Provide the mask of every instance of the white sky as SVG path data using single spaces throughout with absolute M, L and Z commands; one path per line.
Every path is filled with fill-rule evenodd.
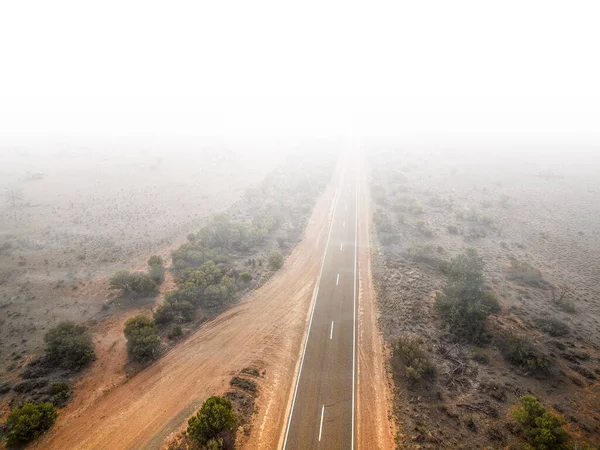
M 349 129 L 366 134 L 392 134 L 422 132 L 543 132 L 600 133 L 600 1 L 497 1 L 421 0 L 384 2 L 272 1 L 97 1 L 47 1 L 7 0 L 0 2 L 0 135 L 91 134 L 128 135 L 317 135 L 346 133 Z

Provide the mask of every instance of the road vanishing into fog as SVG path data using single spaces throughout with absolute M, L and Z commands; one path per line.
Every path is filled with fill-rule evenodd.
M 354 449 L 355 428 L 356 322 L 357 300 L 358 190 L 357 165 L 353 158 L 343 170 L 339 186 L 333 199 L 333 210 L 321 272 L 313 303 L 304 350 L 302 356 L 283 445 L 283 450 L 312 449 Z

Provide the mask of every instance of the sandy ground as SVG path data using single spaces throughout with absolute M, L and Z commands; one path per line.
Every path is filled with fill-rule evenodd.
M 321 255 L 324 247 L 333 190 L 330 186 L 315 208 L 304 239 L 286 260 L 283 268 L 267 283 L 239 304 L 206 325 L 150 367 L 123 383 L 121 376 L 111 376 L 112 370 L 122 366 L 122 336 L 105 335 L 99 338 L 105 347 L 102 351 L 113 351 L 117 353 L 111 360 L 111 366 L 93 367 L 88 380 L 82 380 L 81 389 L 89 391 L 89 386 L 93 385 L 95 394 L 76 400 L 63 411 L 53 430 L 32 448 L 75 449 L 92 449 L 159 448 L 169 434 L 178 429 L 207 396 L 224 391 L 232 373 L 252 364 L 266 371 L 263 390 L 258 399 L 258 412 L 253 433 L 246 448 L 275 448 L 282 429 L 302 338 L 306 328 L 308 310 L 320 264 L 320 258 L 314 258 L 315 254 Z M 122 329 L 117 325 L 109 329 Z
M 396 433 L 391 410 L 392 403 L 391 380 L 387 365 L 387 350 L 378 325 L 379 314 L 375 290 L 373 284 L 371 265 L 372 248 L 371 243 L 371 208 L 367 177 L 363 171 L 359 188 L 359 303 L 358 352 L 358 390 L 357 413 L 357 443 L 359 449 L 395 449 L 394 437 Z

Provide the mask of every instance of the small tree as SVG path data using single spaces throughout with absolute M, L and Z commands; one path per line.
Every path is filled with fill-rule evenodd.
M 534 396 L 526 395 L 520 398 L 521 405 L 512 413 L 524 432 L 526 438 L 536 449 L 547 450 L 554 449 L 558 450 L 567 449 L 566 443 L 569 437 L 567 433 L 563 428 L 563 419 L 544 408 Z
M 37 404 L 31 403 L 26 403 L 23 407 L 14 409 L 8 416 L 6 423 L 7 430 L 6 437 L 6 441 L 9 446 L 22 444 L 28 442 L 37 438 L 51 427 L 57 416 L 57 412 L 54 406 L 50 403 L 41 403 Z
M 95 350 L 90 331 L 84 326 L 69 321 L 65 321 L 52 328 L 45 334 L 44 338 L 46 345 L 46 354 L 49 359 L 54 365 L 69 369 L 77 370 L 85 366 L 95 359 Z
M 192 439 L 201 445 L 206 445 L 212 440 L 219 441 L 222 449 L 222 440 L 221 435 L 224 433 L 231 433 L 235 427 L 236 419 L 232 403 L 229 399 L 217 396 L 212 396 L 205 401 L 197 414 L 188 420 L 188 425 L 187 432 Z M 212 448 L 219 448 L 218 446 Z
M 125 325 L 124 333 L 127 339 L 127 347 L 130 358 L 137 362 L 146 362 L 154 359 L 158 356 L 160 349 L 160 340 L 154 322 L 149 318 L 143 315 L 139 315 L 128 320 Z
M 268 256 L 268 263 L 270 268 L 274 270 L 277 270 L 282 266 L 283 262 L 283 256 L 280 251 L 275 250 L 275 251 L 270 252 Z

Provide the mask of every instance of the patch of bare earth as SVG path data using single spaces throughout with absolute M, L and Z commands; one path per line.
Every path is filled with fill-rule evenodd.
M 256 400 L 257 410 L 251 435 L 245 444 L 246 448 L 276 448 L 281 435 L 303 336 L 307 325 L 309 307 L 318 273 L 325 242 L 333 190 L 330 186 L 314 208 L 304 239 L 292 252 L 281 269 L 265 284 L 240 303 L 205 325 L 151 366 L 126 381 L 115 369 L 122 366 L 124 356 L 122 336 L 100 334 L 101 352 L 116 351 L 114 367 L 92 368 L 92 373 L 106 373 L 106 385 L 119 384 L 103 393 L 97 389 L 95 393 L 79 394 L 90 389 L 82 379 L 77 395 L 83 397 L 76 400 L 63 411 L 54 428 L 32 447 L 55 449 L 125 449 L 160 448 L 169 435 L 175 434 L 208 396 L 224 392 L 232 375 L 249 366 L 259 367 L 266 373 L 259 383 L 259 395 Z M 121 323 L 110 328 L 122 332 Z
M 395 448 L 394 437 L 396 432 L 391 410 L 392 403 L 391 382 L 387 364 L 389 349 L 387 349 L 379 329 L 378 321 L 379 315 L 376 299 L 376 292 L 373 285 L 371 266 L 371 258 L 372 248 L 370 244 L 371 234 L 371 208 L 367 186 L 366 176 L 364 174 L 360 181 L 359 189 L 359 249 L 358 253 L 359 263 L 359 286 L 358 363 L 357 440 L 359 449 L 390 449 Z

